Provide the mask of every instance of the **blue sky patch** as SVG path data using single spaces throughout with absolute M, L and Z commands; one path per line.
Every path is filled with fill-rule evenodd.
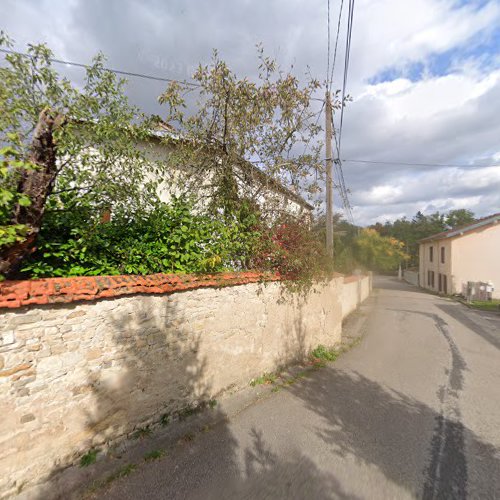
M 444 52 L 430 55 L 426 60 L 422 61 L 410 62 L 403 66 L 397 66 L 386 68 L 369 79 L 368 83 L 372 85 L 394 80 L 398 78 L 406 78 L 413 82 L 421 80 L 426 76 L 437 77 L 456 72 L 462 62 L 469 60 L 474 60 L 481 70 L 490 71 L 500 67 L 500 28 L 497 28 L 487 36 L 483 33 L 479 34 L 462 46 L 454 48 Z

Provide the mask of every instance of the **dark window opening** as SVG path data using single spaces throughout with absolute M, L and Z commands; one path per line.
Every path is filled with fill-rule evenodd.
M 445 263 L 445 247 L 441 247 L 441 263 Z
M 432 245 L 429 249 L 429 258 L 430 262 L 433 262 L 433 249 Z
M 428 286 L 434 288 L 435 284 L 435 275 L 434 271 L 428 271 L 427 278 L 427 282 Z

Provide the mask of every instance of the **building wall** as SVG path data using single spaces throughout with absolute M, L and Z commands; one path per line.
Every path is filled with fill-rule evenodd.
M 500 298 L 500 224 L 495 224 L 463 235 L 452 240 L 453 264 L 452 272 L 454 289 L 455 293 L 463 293 L 463 288 L 468 281 L 492 282 L 495 288 L 493 295 L 494 298 Z
M 194 276 L 189 282 L 157 275 L 153 277 L 72 278 L 0 283 L 0 304 L 13 309 L 3 309 L 0 322 L 0 413 L 2 417 L 0 436 L 0 497 L 8 496 L 44 480 L 61 468 L 78 462 L 80 456 L 93 447 L 105 447 L 125 438 L 138 428 L 158 423 L 164 414 L 175 414 L 188 407 L 222 395 L 226 389 L 244 386 L 253 378 L 303 356 L 320 343 L 331 347 L 341 341 L 341 318 L 353 307 L 354 301 L 344 306 L 343 277 L 337 276 L 329 283 L 320 285 L 303 300 L 290 297 L 283 302 L 280 282 L 272 282 L 190 290 L 202 278 Z M 356 291 L 356 305 L 370 292 L 370 278 L 362 277 L 345 287 Z M 222 286 L 211 277 L 200 286 Z M 189 290 L 167 295 L 162 290 Z M 139 291 L 143 294 L 113 297 Z M 94 299 L 108 296 L 107 301 Z
M 453 293 L 451 267 L 453 258 L 451 240 L 437 240 L 439 241 L 428 242 L 420 244 L 419 253 L 419 274 L 420 286 L 431 290 L 437 292 L 439 291 L 439 274 L 447 276 L 447 294 Z M 428 271 L 434 272 L 434 286 L 430 285 L 428 281 Z M 445 259 L 444 264 L 441 260 L 441 248 L 444 248 L 445 254 Z M 434 250 L 433 261 L 430 261 L 430 250 L 431 246 Z
M 210 171 L 197 172 L 187 167 L 171 168 L 170 166 L 158 188 L 158 195 L 161 201 L 168 203 L 174 197 L 184 197 L 188 193 L 197 195 L 199 199 L 199 206 L 202 207 L 208 203 L 208 197 L 202 196 L 208 192 L 213 181 L 213 176 Z M 245 196 L 255 201 L 262 207 L 270 207 L 294 216 L 299 216 L 303 214 L 310 214 L 311 210 L 283 192 L 273 188 L 270 184 L 265 186 L 252 172 L 244 172 L 240 166 L 236 180 L 240 196 Z M 155 141 L 141 142 L 138 146 L 151 162 L 165 163 L 169 162 L 170 155 L 175 153 L 173 146 Z

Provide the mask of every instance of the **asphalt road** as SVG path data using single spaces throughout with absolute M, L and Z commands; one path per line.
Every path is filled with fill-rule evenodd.
M 390 278 L 379 278 L 376 283 L 377 289 L 355 318 L 348 322 L 346 333 L 354 336 L 364 333 L 362 342 L 331 365 L 251 406 L 236 416 L 174 450 L 161 460 L 148 464 L 127 477 L 113 482 L 109 489 L 99 492 L 99 498 L 128 499 L 198 499 L 361 498 L 377 499 L 432 498 L 500 498 L 500 316 L 477 313 L 449 300 L 430 295 Z

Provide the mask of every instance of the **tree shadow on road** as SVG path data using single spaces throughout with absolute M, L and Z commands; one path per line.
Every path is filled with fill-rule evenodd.
M 402 393 L 384 387 L 357 373 L 349 373 L 329 367 L 301 383 L 290 388 L 292 394 L 307 404 L 308 409 L 321 417 L 323 424 L 316 428 L 316 436 L 331 446 L 331 452 L 343 458 L 378 468 L 389 481 L 401 486 L 413 496 L 427 498 L 466 498 L 470 493 L 467 478 L 464 444 L 468 445 L 467 456 L 480 456 L 481 470 L 475 472 L 473 497 L 478 498 L 493 498 L 500 487 L 500 461 L 499 450 L 453 419 Z M 422 436 L 433 435 L 430 443 L 422 440 Z M 421 457 L 428 458 L 421 462 Z
M 475 314 L 472 312 L 464 309 L 464 306 L 457 304 L 436 304 L 436 306 L 448 315 L 466 327 L 466 328 L 480 336 L 494 347 L 500 350 L 500 333 L 498 330 L 495 334 L 493 325 L 490 330 L 485 328 L 477 322 L 472 319 L 471 314 Z

